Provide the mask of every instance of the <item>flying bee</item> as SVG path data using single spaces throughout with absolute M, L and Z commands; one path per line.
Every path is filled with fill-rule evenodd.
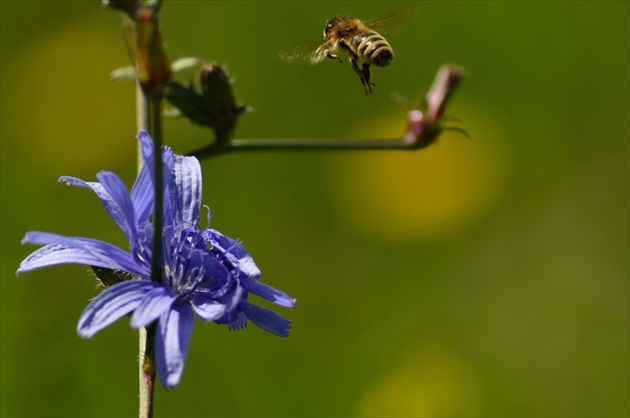
M 341 52 L 348 53 L 352 68 L 358 76 L 365 90 L 366 95 L 370 94 L 375 85 L 371 80 L 370 65 L 385 67 L 390 64 L 394 56 L 392 48 L 386 39 L 372 28 L 380 28 L 391 29 L 400 26 L 411 13 L 407 9 L 366 21 L 344 16 L 334 16 L 326 21 L 323 41 L 307 41 L 280 52 L 280 58 L 286 61 L 311 64 L 317 64 L 328 58 L 342 62 L 338 55 Z M 363 61 L 359 68 L 359 60 Z

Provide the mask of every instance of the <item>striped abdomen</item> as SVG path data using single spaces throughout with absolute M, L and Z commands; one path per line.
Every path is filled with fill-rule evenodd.
M 388 43 L 381 35 L 374 31 L 368 30 L 355 35 L 351 41 L 351 46 L 355 53 L 368 63 L 371 64 L 382 67 L 386 66 L 393 60 L 393 52 L 390 45 Z

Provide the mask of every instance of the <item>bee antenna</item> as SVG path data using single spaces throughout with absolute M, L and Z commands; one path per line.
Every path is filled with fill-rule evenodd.
M 413 107 L 410 101 L 404 96 L 399 93 L 400 92 L 394 91 L 396 92 L 392 92 L 390 97 L 393 102 L 398 104 L 404 107 L 409 111 L 413 110 Z

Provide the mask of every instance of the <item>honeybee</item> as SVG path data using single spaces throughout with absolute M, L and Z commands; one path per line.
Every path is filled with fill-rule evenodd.
M 370 65 L 385 67 L 389 65 L 393 59 L 394 55 L 392 48 L 386 39 L 372 28 L 397 28 L 409 17 L 410 11 L 405 10 L 382 16 L 365 22 L 355 18 L 343 16 L 335 16 L 327 20 L 325 24 L 323 41 L 307 41 L 280 52 L 280 58 L 286 61 L 311 64 L 318 64 L 327 58 L 342 61 L 338 55 L 341 51 L 348 53 L 352 68 L 358 76 L 364 88 L 366 95 L 371 94 L 375 85 L 371 80 Z M 363 61 L 360 68 L 359 59 Z

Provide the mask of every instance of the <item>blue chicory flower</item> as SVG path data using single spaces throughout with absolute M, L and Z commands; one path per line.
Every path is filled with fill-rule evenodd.
M 131 327 L 136 328 L 145 327 L 157 320 L 155 347 L 157 373 L 164 388 L 173 388 L 179 384 L 187 355 L 195 314 L 203 321 L 226 324 L 230 330 L 244 328 L 249 320 L 262 329 L 281 337 L 287 336 L 292 323 L 276 313 L 248 302 L 250 292 L 281 306 L 293 308 L 296 301 L 283 292 L 259 282 L 260 271 L 249 254 L 241 244 L 213 229 L 197 226 L 202 192 L 201 170 L 197 158 L 175 155 L 169 147 L 163 147 L 164 185 L 163 251 L 160 262 L 163 271 L 161 283 L 150 281 L 152 243 L 153 177 L 153 142 L 148 133 L 141 131 L 138 136 L 141 144 L 144 166 L 137 178 L 130 193 L 116 174 L 104 171 L 97 174 L 98 182 L 87 182 L 71 177 L 60 177 L 64 183 L 90 188 L 96 194 L 111 217 L 127 236 L 130 248 L 129 253 L 109 243 L 83 237 L 70 237 L 44 232 L 28 232 L 22 242 L 45 245 L 22 261 L 17 273 L 63 263 L 77 263 L 131 274 L 133 279 L 119 282 L 100 293 L 85 309 L 79 319 L 77 331 L 80 336 L 88 338 L 125 315 L 131 314 Z

